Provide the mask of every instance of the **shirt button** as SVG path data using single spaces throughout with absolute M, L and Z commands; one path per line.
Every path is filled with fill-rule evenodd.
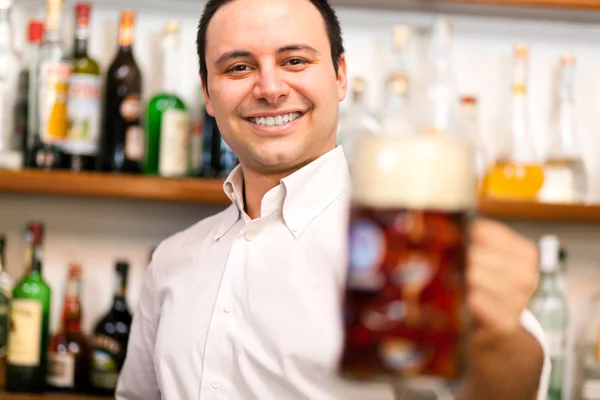
M 252 241 L 254 238 L 254 233 L 250 231 L 248 232 L 246 232 L 244 236 L 247 241 Z
M 231 313 L 232 310 L 231 306 L 227 305 L 222 308 L 225 313 Z
M 213 389 L 217 389 L 220 388 L 221 384 L 219 381 L 216 380 L 211 382 L 211 386 Z

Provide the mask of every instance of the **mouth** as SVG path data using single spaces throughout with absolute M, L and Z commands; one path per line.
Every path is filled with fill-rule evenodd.
M 286 127 L 292 124 L 299 119 L 305 114 L 301 112 L 292 112 L 290 113 L 281 114 L 273 116 L 261 116 L 246 118 L 245 119 L 251 123 L 257 126 L 264 128 L 277 128 Z

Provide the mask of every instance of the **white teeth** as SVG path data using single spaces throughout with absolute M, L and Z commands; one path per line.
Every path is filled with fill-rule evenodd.
M 295 120 L 302 115 L 298 112 L 293 113 L 284 114 L 273 117 L 261 117 L 251 118 L 250 120 L 256 124 L 263 126 L 281 126 Z

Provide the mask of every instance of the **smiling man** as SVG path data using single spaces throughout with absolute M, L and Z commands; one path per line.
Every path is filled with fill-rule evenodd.
M 391 389 L 383 384 L 362 384 L 340 380 L 337 370 L 343 342 L 341 300 L 346 274 L 346 248 L 349 171 L 344 154 L 335 142 L 339 102 L 345 98 L 347 87 L 346 66 L 339 23 L 327 0 L 209 0 L 200 22 L 197 39 L 200 70 L 208 112 L 215 117 L 223 137 L 241 162 L 224 183 L 224 191 L 233 203 L 227 209 L 165 240 L 156 250 L 146 274 L 132 328 L 127 357 L 116 392 L 117 400 L 180 400 L 205 399 L 246 400 L 393 400 Z M 467 278 L 469 284 L 468 305 L 475 322 L 468 350 L 469 370 L 458 398 L 480 400 L 529 400 L 545 398 L 550 363 L 540 343 L 540 326 L 525 309 L 537 281 L 537 251 L 535 245 L 505 226 L 489 221 L 478 221 L 473 225 Z

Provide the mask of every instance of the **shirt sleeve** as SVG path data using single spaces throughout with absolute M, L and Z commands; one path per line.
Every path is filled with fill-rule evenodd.
M 115 394 L 116 400 L 161 400 L 161 395 L 156 376 L 154 362 L 154 350 L 159 317 L 159 311 L 155 281 L 155 273 L 152 261 L 146 272 L 136 310 L 133 317 L 125 362 L 121 371 Z
M 546 400 L 549 388 L 550 375 L 551 371 L 551 365 L 549 356 L 548 345 L 545 338 L 543 330 L 541 326 L 530 310 L 526 309 L 521 313 L 521 325 L 537 339 L 543 349 L 544 357 L 543 367 L 540 379 L 537 398 L 539 400 Z

